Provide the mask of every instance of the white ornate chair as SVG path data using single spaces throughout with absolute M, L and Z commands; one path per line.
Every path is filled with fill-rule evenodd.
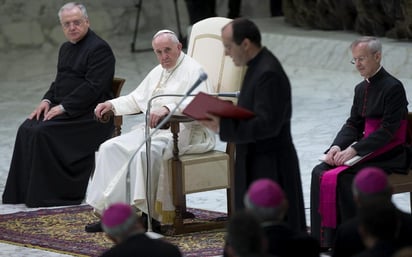
M 225 219 L 209 220 L 192 222 L 184 222 L 187 216 L 186 203 L 186 194 L 221 189 L 226 189 L 227 195 L 227 209 L 229 217 L 232 210 L 232 206 L 234 169 L 234 144 L 227 143 L 226 151 L 220 151 L 216 150 L 201 154 L 190 154 L 179 156 L 179 150 L 177 146 L 179 129 L 179 122 L 187 120 L 187 118 L 181 116 L 172 118 L 171 123 L 171 129 L 174 139 L 174 143 L 173 158 L 168 162 L 169 172 L 171 172 L 173 201 L 175 208 L 175 216 L 173 221 L 174 233 L 178 234 L 202 230 L 220 228 L 225 225 Z M 188 49 L 187 53 L 200 63 L 204 68 L 213 86 L 216 93 L 221 92 L 232 92 L 239 91 L 243 78 L 245 67 L 236 67 L 229 56 L 225 56 L 225 52 L 221 37 L 221 28 L 232 20 L 220 17 L 214 17 L 200 21 L 193 25 L 189 41 Z M 237 99 L 229 99 L 233 101 Z

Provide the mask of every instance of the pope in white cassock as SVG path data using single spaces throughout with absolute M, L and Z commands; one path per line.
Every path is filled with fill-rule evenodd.
M 132 114 L 139 112 L 146 113 L 148 101 L 154 96 L 161 94 L 185 94 L 198 79 L 203 70 L 201 66 L 194 59 L 182 52 L 182 45 L 175 34 L 168 30 L 162 30 L 153 35 L 152 46 L 160 64 L 151 70 L 145 78 L 135 90 L 129 94 L 97 105 L 95 111 L 98 118 L 111 109 L 116 115 Z M 101 213 L 112 203 L 126 201 L 126 176 L 130 159 L 139 146 L 145 139 L 145 123 L 134 126 L 130 132 L 111 139 L 101 144 L 96 156 L 96 164 L 94 173 L 87 189 L 86 202 L 94 208 L 97 213 Z M 163 223 L 171 223 L 174 213 L 174 208 L 171 195 L 169 172 L 165 172 L 166 161 L 172 157 L 173 141 L 170 130 L 158 130 L 151 139 L 151 213 L 153 218 Z M 212 150 L 215 146 L 215 134 L 195 121 L 181 125 L 179 137 L 179 149 L 181 153 L 198 153 Z M 147 214 L 146 191 L 146 148 L 142 147 L 132 161 L 130 167 L 130 176 L 131 204 Z M 152 101 L 149 125 L 152 129 L 172 110 L 181 99 L 177 97 L 158 97 Z M 212 87 L 206 79 L 195 91 L 212 92 Z M 179 110 L 184 109 L 184 102 Z M 155 205 L 157 210 L 152 210 Z

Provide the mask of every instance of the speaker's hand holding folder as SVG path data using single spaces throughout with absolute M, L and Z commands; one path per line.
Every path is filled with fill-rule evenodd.
M 253 117 L 254 113 L 244 108 L 235 105 L 230 101 L 219 99 L 218 97 L 201 92 L 199 92 L 193 99 L 185 108 L 182 113 L 196 120 L 208 120 L 207 113 L 224 118 L 243 119 L 248 119 Z

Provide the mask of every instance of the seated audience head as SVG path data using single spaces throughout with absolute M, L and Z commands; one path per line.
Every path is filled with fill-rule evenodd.
M 262 228 L 259 221 L 256 216 L 252 213 L 248 211 L 242 210 L 244 211 L 239 211 L 233 214 L 230 218 L 227 225 L 227 230 L 225 246 L 224 250 L 225 254 L 224 256 L 233 257 L 260 256 L 266 252 L 267 248 L 267 242 Z
M 392 243 L 398 236 L 400 231 L 401 223 L 400 219 L 400 215 L 396 207 L 390 202 L 373 202 L 371 203 L 367 203 L 361 206 L 358 211 L 359 223 L 358 229 L 365 246 L 369 248 L 373 247 L 377 242 L 387 242 Z
M 174 32 L 169 30 L 164 29 L 159 31 L 153 36 L 152 41 L 152 47 L 160 64 L 161 64 L 163 68 L 169 70 L 177 66 L 177 62 L 182 50 L 182 45 Z
M 282 221 L 287 213 L 288 206 L 288 202 L 282 189 L 276 182 L 272 180 L 267 178 L 262 178 L 264 179 L 259 179 L 253 182 L 250 186 L 244 197 L 244 201 L 245 207 L 253 212 L 262 222 L 267 221 Z
M 391 202 L 392 188 L 388 180 L 387 174 L 381 169 L 376 167 L 366 167 L 359 171 L 356 175 L 353 182 L 352 187 L 353 194 L 355 202 L 359 205 L 362 205 L 366 203 L 377 202 Z
M 134 208 L 127 204 L 123 203 L 114 203 L 107 208 L 103 213 L 101 220 L 103 230 L 112 241 L 119 243 L 124 240 L 128 238 L 128 237 L 137 233 L 144 233 L 145 231 L 143 223 L 141 219 L 137 214 Z

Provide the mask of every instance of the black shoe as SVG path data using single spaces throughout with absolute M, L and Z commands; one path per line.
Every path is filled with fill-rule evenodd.
M 86 225 L 85 227 L 85 231 L 89 233 L 103 232 L 102 226 L 100 221 L 92 223 Z
M 152 231 L 157 233 L 161 233 L 161 223 L 158 221 L 152 218 L 151 217 L 152 223 L 151 221 L 152 227 Z M 147 224 L 148 217 L 146 213 L 142 213 L 142 217 L 145 229 L 148 230 L 148 222 Z
M 331 256 L 332 252 L 332 248 L 330 247 L 320 247 L 320 251 L 323 255 L 330 256 Z
M 195 215 L 192 213 L 187 211 L 185 212 L 184 212 L 182 216 L 183 216 L 183 219 L 195 219 Z

